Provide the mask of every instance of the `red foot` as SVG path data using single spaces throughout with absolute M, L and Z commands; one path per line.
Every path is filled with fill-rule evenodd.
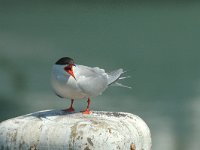
M 87 107 L 85 111 L 81 111 L 83 115 L 84 114 L 90 114 L 91 113 Z
M 65 109 L 62 111 L 69 112 L 74 112 L 75 111 L 73 107 L 69 107 L 71 108 Z

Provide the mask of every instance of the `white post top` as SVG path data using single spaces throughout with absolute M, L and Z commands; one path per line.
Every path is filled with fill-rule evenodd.
M 0 149 L 13 149 L 50 150 L 65 149 L 84 150 L 112 150 L 119 149 L 124 150 L 128 149 L 133 150 L 151 150 L 151 137 L 149 128 L 143 120 L 137 116 L 129 113 L 119 112 L 92 111 L 92 113 L 88 115 L 84 115 L 81 113 L 66 113 L 62 111 L 58 110 L 48 110 L 44 111 L 37 112 L 7 120 L 0 123 Z

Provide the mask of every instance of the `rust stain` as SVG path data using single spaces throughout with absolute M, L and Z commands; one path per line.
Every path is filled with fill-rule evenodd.
M 80 127 L 78 128 L 83 128 L 87 126 L 87 124 L 82 124 L 78 126 Z
M 93 142 L 92 142 L 91 138 L 87 138 L 88 143 L 92 146 L 93 146 Z
M 78 141 L 80 138 L 80 136 L 78 136 L 77 139 Z
M 73 149 L 74 143 L 77 136 L 78 135 L 77 130 L 78 123 L 76 123 L 72 126 L 71 127 L 71 131 L 69 145 L 69 149 Z
M 136 150 L 136 148 L 134 144 L 132 143 L 131 142 L 130 149 L 131 150 Z
M 89 120 L 93 123 L 91 124 L 98 125 L 98 122 L 97 121 L 93 119 L 94 120 Z
M 75 139 L 75 138 L 77 135 L 77 124 L 76 124 L 72 126 L 71 129 L 71 133 L 70 137 L 71 139 Z
M 112 132 L 111 128 L 108 128 L 110 134 L 111 132 L 112 134 Z
M 19 148 L 20 150 L 23 149 L 23 144 L 24 146 L 25 142 L 22 138 L 21 140 L 23 141 L 19 144 Z
M 87 148 L 86 146 L 84 150 L 89 150 L 91 149 L 87 146 Z
M 118 145 L 116 148 L 120 150 L 120 146 Z
M 37 150 L 37 146 L 35 144 L 33 145 L 28 149 L 31 150 Z
M 12 130 L 7 133 L 7 137 L 12 141 L 10 142 L 16 142 L 17 138 L 16 140 L 17 136 L 17 130 L 15 129 L 13 130 Z

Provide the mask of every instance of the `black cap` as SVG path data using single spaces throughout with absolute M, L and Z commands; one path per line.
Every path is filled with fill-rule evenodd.
M 55 64 L 60 65 L 74 64 L 74 60 L 71 58 L 67 57 L 63 57 L 59 59 Z

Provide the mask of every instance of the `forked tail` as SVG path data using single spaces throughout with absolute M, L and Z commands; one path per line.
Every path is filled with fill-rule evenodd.
M 127 71 L 123 71 L 123 69 L 120 69 L 113 71 L 107 74 L 109 75 L 107 77 L 108 81 L 108 85 L 119 86 L 121 87 L 132 88 L 130 87 L 117 82 L 118 80 L 127 79 L 125 78 L 130 78 L 130 76 L 125 76 L 127 77 L 123 76 L 122 78 L 122 74 L 126 72 Z

